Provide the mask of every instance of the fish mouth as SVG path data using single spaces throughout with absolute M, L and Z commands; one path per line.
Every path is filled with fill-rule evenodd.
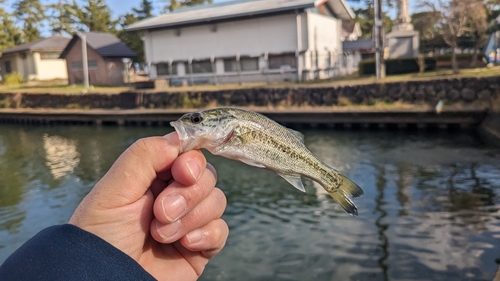
M 183 125 L 181 121 L 172 121 L 174 122 L 170 122 L 170 124 L 176 131 L 179 137 L 180 143 L 180 152 L 181 154 L 192 149 L 196 146 L 195 140 L 192 136 L 194 132 L 185 126 Z

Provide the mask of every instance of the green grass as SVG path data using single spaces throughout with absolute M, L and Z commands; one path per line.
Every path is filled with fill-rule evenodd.
M 279 82 L 268 84 L 264 82 L 257 83 L 231 84 L 209 85 L 202 85 L 178 87 L 168 87 L 143 91 L 150 92 L 161 92 L 159 91 L 174 92 L 213 91 L 243 89 L 256 87 L 265 88 L 304 87 L 331 87 L 349 85 L 398 82 L 405 81 L 422 81 L 436 79 L 467 77 L 477 77 L 496 76 L 500 75 L 500 66 L 486 67 L 465 69 L 461 69 L 459 74 L 453 74 L 451 70 L 446 69 L 429 72 L 397 75 L 388 76 L 380 80 L 376 80 L 375 76 L 366 76 L 360 77 L 357 73 L 352 75 L 329 79 L 314 81 L 309 81 L 300 83 L 292 82 Z M 27 93 L 73 94 L 92 93 L 117 94 L 121 92 L 134 90 L 128 86 L 121 87 L 92 86 L 86 91 L 82 85 L 67 85 L 63 84 L 59 81 L 53 83 L 49 82 L 37 82 L 36 85 L 24 84 L 16 86 L 9 86 L 0 84 L 0 93 Z

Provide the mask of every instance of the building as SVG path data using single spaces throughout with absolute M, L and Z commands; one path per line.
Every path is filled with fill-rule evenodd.
M 13 47 L 2 52 L 0 59 L 0 73 L 3 78 L 8 74 L 15 72 L 21 73 L 25 80 L 41 80 L 66 79 L 67 75 L 66 62 L 58 57 L 70 40 L 70 38 L 59 36 L 53 36 Z
M 89 83 L 93 85 L 123 85 L 125 82 L 124 76 L 125 70 L 124 58 L 132 58 L 137 55 L 131 50 L 113 34 L 93 32 L 82 33 L 78 32 L 73 37 L 67 45 L 60 57 L 66 60 L 68 77 L 69 84 L 80 84 L 84 82 L 82 58 L 82 38 L 86 39 Z
M 374 58 L 375 54 L 375 50 L 374 43 L 372 39 L 358 39 L 354 41 L 346 41 L 342 42 L 344 54 L 349 57 L 352 57 L 354 66 L 357 67 L 360 61 L 365 59 Z
M 361 37 L 362 33 L 359 23 L 355 22 L 355 23 L 344 21 L 342 23 L 342 34 L 341 41 L 353 41 L 358 40 L 359 37 Z
M 150 74 L 151 79 L 162 78 L 170 79 L 171 84 L 222 83 L 291 80 L 307 80 L 337 76 L 342 74 L 339 64 L 339 59 L 342 55 L 341 34 L 342 20 L 349 20 L 353 18 L 353 12 L 344 0 L 244 0 L 205 5 L 181 9 L 170 13 L 143 20 L 128 26 L 127 31 L 144 31 L 146 61 L 151 65 Z

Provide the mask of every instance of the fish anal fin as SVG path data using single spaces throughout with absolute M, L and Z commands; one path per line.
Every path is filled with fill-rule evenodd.
M 251 159 L 243 159 L 239 158 L 241 159 L 236 159 L 248 165 L 260 168 L 267 168 L 264 165 L 258 162 L 250 160 Z
M 329 192 L 330 196 L 342 207 L 345 211 L 354 216 L 358 216 L 358 212 L 356 207 L 352 200 L 348 198 L 344 192 L 340 190 L 336 190 L 338 191 Z
M 298 139 L 303 143 L 304 143 L 304 138 L 305 138 L 304 134 L 303 134 L 300 132 L 289 128 L 285 128 L 290 132 Z
M 295 176 L 283 174 L 279 174 L 278 172 L 278 176 L 279 175 L 287 181 L 293 186 L 297 189 L 303 192 L 306 192 L 304 187 L 300 176 Z

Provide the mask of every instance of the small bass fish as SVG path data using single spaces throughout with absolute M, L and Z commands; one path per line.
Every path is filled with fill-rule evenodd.
M 308 150 L 304 144 L 304 136 L 299 132 L 287 128 L 264 116 L 255 112 L 236 108 L 215 108 L 183 115 L 179 120 L 170 123 L 175 129 L 179 135 L 181 147 L 181 153 L 189 150 L 205 148 L 214 155 L 220 155 L 227 158 L 241 161 L 249 165 L 270 170 L 275 172 L 300 191 L 306 192 L 301 180 L 301 176 L 309 178 L 319 183 L 344 210 L 353 216 L 358 214 L 356 207 L 349 196 L 357 197 L 363 195 L 363 190 L 341 173 L 323 163 Z

